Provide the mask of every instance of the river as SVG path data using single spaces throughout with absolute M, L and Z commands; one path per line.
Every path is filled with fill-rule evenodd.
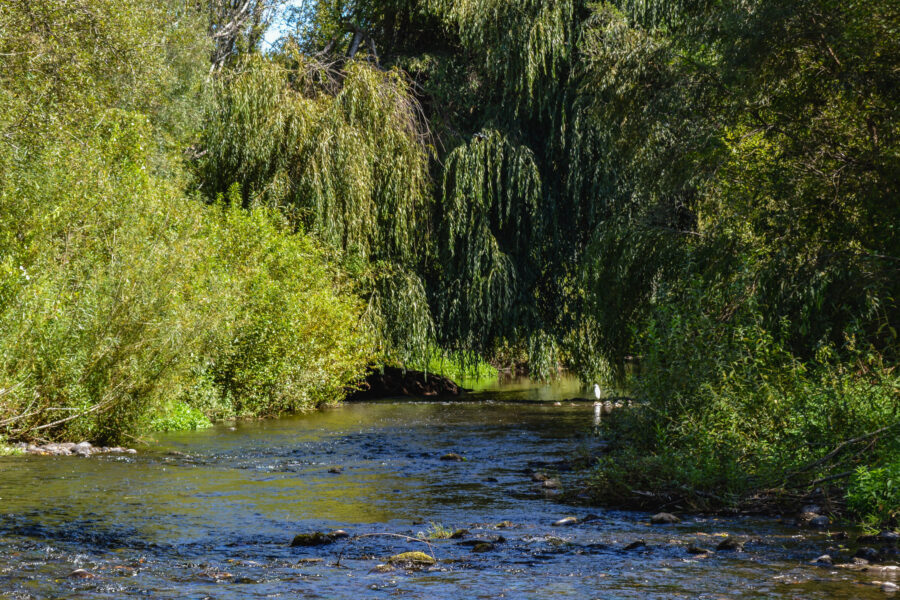
M 557 469 L 567 457 L 592 452 L 597 445 L 590 403 L 553 403 L 574 393 L 565 387 L 518 386 L 483 391 L 462 403 L 391 401 L 347 405 L 291 418 L 217 426 L 204 431 L 161 435 L 134 456 L 0 458 L 0 598 L 316 598 L 327 599 L 398 598 L 584 599 L 593 598 L 886 598 L 860 574 L 807 564 L 833 544 L 823 534 L 802 532 L 771 519 L 688 516 L 677 526 L 650 526 L 647 513 L 568 506 L 528 475 L 531 469 L 558 476 L 563 486 L 573 484 L 573 473 Z M 402 569 L 384 573 L 375 570 L 389 555 L 410 550 L 433 552 L 437 566 L 412 573 Z M 726 533 L 746 540 L 744 552 L 721 552 L 702 558 L 686 553 L 687 544 L 714 545 Z M 319 547 L 289 547 L 294 534 L 345 529 L 352 537 Z M 443 529 L 469 529 L 464 540 L 434 540 L 428 545 L 383 533 L 415 537 Z M 493 540 L 504 537 L 487 552 L 474 552 L 467 539 Z M 563 516 L 587 517 L 595 517 L 577 525 L 553 526 Z M 440 460 L 447 453 L 458 453 L 465 461 Z M 640 539 L 647 545 L 628 551 L 626 546 Z M 69 576 L 77 568 L 88 572 L 82 577 Z

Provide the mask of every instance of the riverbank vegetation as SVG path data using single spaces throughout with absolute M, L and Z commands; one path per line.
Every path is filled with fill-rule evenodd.
M 347 386 L 364 374 L 375 344 L 358 324 L 364 308 L 321 242 L 290 228 L 281 212 L 261 206 L 239 207 L 226 192 L 206 203 L 193 192 L 183 158 L 201 117 L 195 106 L 202 97 L 208 70 L 209 43 L 201 16 L 179 2 L 79 2 L 69 5 L 4 2 L 0 14 L 0 55 L 4 64 L 0 87 L 0 129 L 4 150 L 0 155 L 0 431 L 9 438 L 113 441 L 158 427 L 198 425 L 210 418 L 279 414 L 339 401 Z
M 546 378 L 563 362 L 586 381 L 628 381 L 641 407 L 605 425 L 613 447 L 590 477 L 597 501 L 665 503 L 677 497 L 699 508 L 735 507 L 751 497 L 799 496 L 817 487 L 872 523 L 897 520 L 896 483 L 900 415 L 898 357 L 900 126 L 898 8 L 886 0 L 852 4 L 815 0 L 716 3 L 457 0 L 319 0 L 285 7 L 290 31 L 270 49 L 259 42 L 278 2 L 249 1 L 239 14 L 212 0 L 206 10 L 176 2 L 128 5 L 82 0 L 72 10 L 4 1 L 0 25 L 2 159 L 3 263 L 0 311 L 3 434 L 111 437 L 155 421 L 195 422 L 235 414 L 275 414 L 337 400 L 371 361 L 420 368 L 446 352 L 467 364 L 502 356 L 526 357 L 531 375 Z

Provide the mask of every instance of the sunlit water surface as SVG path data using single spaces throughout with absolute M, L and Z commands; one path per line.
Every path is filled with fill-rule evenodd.
M 462 403 L 404 401 L 355 404 L 288 419 L 220 426 L 205 431 L 162 436 L 136 456 L 0 458 L 0 597 L 5 598 L 487 598 L 885 598 L 883 591 L 866 584 L 865 575 L 808 565 L 830 545 L 823 535 L 802 535 L 771 520 L 689 517 L 677 526 L 650 526 L 647 514 L 566 506 L 528 475 L 529 468 L 560 476 L 563 486 L 575 483 L 562 461 L 597 448 L 591 403 L 553 403 L 585 392 L 567 382 L 550 388 L 523 384 L 485 391 Z M 433 531 L 436 525 L 470 530 L 470 539 L 504 537 L 490 552 L 477 552 L 456 540 L 437 540 L 428 545 L 392 536 L 354 536 L 390 533 L 413 537 Z M 391 554 L 409 550 L 433 551 L 438 566 L 419 572 L 372 570 Z M 687 543 L 713 547 L 726 532 L 747 538 L 746 551 L 699 558 L 686 552 Z M 342 528 L 355 537 L 317 548 L 290 548 L 294 534 Z M 553 526 L 563 516 L 584 517 L 592 513 L 598 518 L 573 526 Z M 452 452 L 464 456 L 465 462 L 442 461 L 440 456 Z M 77 568 L 95 575 L 87 580 L 68 577 Z M 624 550 L 637 539 L 647 541 L 644 549 Z

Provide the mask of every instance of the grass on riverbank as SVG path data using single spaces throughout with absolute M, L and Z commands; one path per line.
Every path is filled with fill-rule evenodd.
M 458 384 L 467 381 L 495 380 L 498 376 L 498 370 L 479 357 L 467 356 L 461 353 L 444 351 L 438 348 L 432 348 L 427 362 L 423 360 L 410 362 L 409 368 L 449 378 Z
M 22 450 L 13 446 L 7 445 L 3 436 L 0 436 L 0 457 L 7 456 L 16 456 L 24 454 Z

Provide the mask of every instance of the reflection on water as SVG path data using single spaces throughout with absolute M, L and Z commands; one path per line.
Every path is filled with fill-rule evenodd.
M 835 574 L 803 564 L 824 551 L 824 540 L 799 538 L 770 521 L 691 518 L 673 529 L 649 526 L 645 514 L 567 507 L 527 474 L 533 468 L 573 485 L 564 458 L 593 449 L 593 407 L 589 404 L 552 405 L 554 400 L 587 396 L 587 390 L 571 379 L 547 386 L 519 383 L 519 387 L 479 391 L 471 402 L 384 402 L 352 405 L 288 419 L 220 426 L 207 431 L 163 436 L 137 456 L 0 458 L 0 598 L 263 598 L 499 598 L 880 598 L 880 590 L 857 583 L 858 574 Z M 368 537 L 315 548 L 289 548 L 288 543 L 295 533 L 344 528 L 352 534 L 391 533 L 414 536 L 434 526 L 469 529 L 473 537 L 504 540 L 482 554 L 454 540 L 435 541 L 432 550 L 440 561 L 436 569 L 416 573 L 371 571 L 383 559 L 394 552 L 425 549 L 425 545 L 390 537 Z M 725 531 L 748 538 L 747 552 L 700 559 L 686 553 L 685 544 L 711 545 Z M 586 516 L 593 511 L 596 518 L 577 526 L 552 526 L 562 515 Z M 67 578 L 77 568 L 86 569 L 93 578 Z M 451 451 L 466 458 L 462 463 L 440 459 Z M 641 538 L 648 546 L 628 552 L 624 547 Z

